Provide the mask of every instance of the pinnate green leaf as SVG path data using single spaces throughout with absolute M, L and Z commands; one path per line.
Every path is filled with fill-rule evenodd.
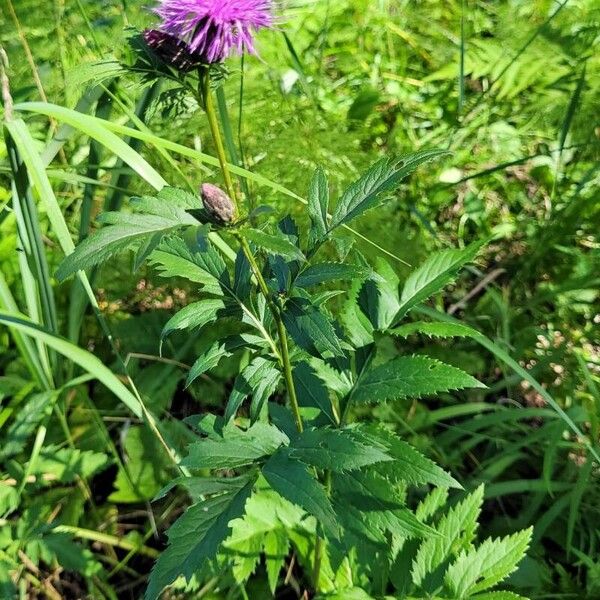
M 320 263 L 308 267 L 299 274 L 295 281 L 296 286 L 305 288 L 329 281 L 340 280 L 363 279 L 371 274 L 371 270 L 360 266 L 343 263 Z
M 208 298 L 188 305 L 173 315 L 165 325 L 161 334 L 161 341 L 175 330 L 199 328 L 209 323 L 214 321 L 219 317 L 228 316 L 231 312 L 231 306 L 226 304 L 222 299 L 216 298 Z
M 381 202 L 381 195 L 394 189 L 400 181 L 410 174 L 420 165 L 448 153 L 446 151 L 433 149 L 399 157 L 385 158 L 377 162 L 345 191 L 334 210 L 329 231 L 355 218 L 369 209 L 374 207 Z
M 422 543 L 413 562 L 411 571 L 413 582 L 420 587 L 425 581 L 426 576 L 446 562 L 469 544 L 474 536 L 483 500 L 483 485 L 481 485 L 440 519 L 436 529 L 441 535 L 440 537 L 427 539 Z
M 358 294 L 358 302 L 362 311 L 368 318 L 374 329 L 385 330 L 391 325 L 400 306 L 398 294 L 399 279 L 394 271 L 387 262 L 380 258 L 377 261 L 377 277 L 372 277 L 365 281 Z
M 488 538 L 476 548 L 468 551 L 463 550 L 454 563 L 448 568 L 445 578 L 445 584 L 457 598 L 467 597 L 490 588 L 503 580 L 516 569 L 518 564 L 524 556 L 530 542 L 533 529 L 531 527 L 500 539 Z
M 388 331 L 388 333 L 399 337 L 405 338 L 417 333 L 426 335 L 432 337 L 444 338 L 457 337 L 470 337 L 476 332 L 470 327 L 460 323 L 438 322 L 429 322 L 419 321 L 417 322 L 407 323 Z
M 453 280 L 461 267 L 474 260 L 482 246 L 483 242 L 476 242 L 462 249 L 450 249 L 434 254 L 408 277 L 403 288 L 400 300 L 400 307 L 395 318 L 395 322 L 399 321 L 413 308 L 440 290 Z
M 165 586 L 170 584 L 180 575 L 184 575 L 188 581 L 206 560 L 214 557 L 219 547 L 231 531 L 230 522 L 243 514 L 246 502 L 251 493 L 255 481 L 250 481 L 234 492 L 213 496 L 190 507 L 168 530 L 169 546 L 161 555 L 152 570 L 144 600 L 157 600 Z
M 355 428 L 332 429 L 327 427 L 317 429 L 306 429 L 291 442 L 289 449 L 289 456 L 321 469 L 328 469 L 338 472 L 356 469 L 384 461 L 392 460 L 391 456 L 387 454 L 383 445 L 378 445 L 369 437 L 361 435 L 360 431 Z
M 324 381 L 319 377 L 313 368 L 305 361 L 300 361 L 294 365 L 292 374 L 295 388 L 300 406 L 305 406 L 318 407 L 330 420 L 333 425 L 337 423 L 327 388 Z
M 223 426 L 221 435 L 213 434 L 209 437 L 193 443 L 188 447 L 189 455 L 181 461 L 184 466 L 195 468 L 230 469 L 247 465 L 272 454 L 283 444 L 287 444 L 289 440 L 286 435 L 275 427 L 258 421 L 246 430 L 241 429 L 233 424 Z
M 210 243 L 205 242 L 204 250 L 195 249 L 187 242 L 179 236 L 173 236 L 163 240 L 150 256 L 149 261 L 160 273 L 164 277 L 181 277 L 193 282 L 203 284 L 203 291 L 220 295 L 223 293 L 221 285 L 229 286 L 229 275 L 225 264 L 220 254 Z
M 457 368 L 424 356 L 402 356 L 380 365 L 369 370 L 359 381 L 353 392 L 351 397 L 354 402 L 363 403 L 383 402 L 387 400 L 407 398 L 418 398 L 429 395 L 466 388 L 481 388 L 486 387 L 472 376 Z
M 342 356 L 343 351 L 332 323 L 319 308 L 303 297 L 293 297 L 286 302 L 282 317 L 286 328 L 292 338 L 298 346 L 313 356 L 320 357 L 327 355 Z
M 29 472 L 30 475 L 44 474 L 52 474 L 56 480 L 65 483 L 72 481 L 77 477 L 88 478 L 108 466 L 110 462 L 107 455 L 89 450 L 82 450 L 75 448 L 59 448 L 55 446 L 46 446 L 41 451 L 39 455 L 36 459 L 33 467 Z
M 375 528 L 381 532 L 388 532 L 394 535 L 404 537 L 413 537 L 436 536 L 436 531 L 429 526 L 420 522 L 410 510 L 403 506 L 404 500 L 395 484 L 383 476 L 374 468 L 360 470 L 355 470 L 340 474 L 335 474 L 333 478 L 333 487 L 336 498 L 336 511 L 343 514 L 350 505 L 360 512 L 361 519 L 367 526 Z
M 62 281 L 79 270 L 83 270 L 103 263 L 116 254 L 126 250 L 135 248 L 147 238 L 159 232 L 166 233 L 180 227 L 182 223 L 175 223 L 169 219 L 153 215 L 127 215 L 129 221 L 118 224 L 110 225 L 99 230 L 87 238 L 76 247 L 74 252 L 65 257 L 56 273 L 58 280 Z
M 310 237 L 311 245 L 320 241 L 326 237 L 328 229 L 328 217 L 329 191 L 327 178 L 325 172 L 319 167 L 315 172 L 311 180 L 308 193 L 308 210 L 311 223 Z
M 384 427 L 375 425 L 360 426 L 361 431 L 375 439 L 394 460 L 391 462 L 378 465 L 377 470 L 394 481 L 401 481 L 415 485 L 429 484 L 439 486 L 454 487 L 461 488 L 460 484 L 450 475 L 434 462 L 423 455 L 412 446 L 400 438 L 390 430 Z
M 529 600 L 529 599 L 510 591 L 497 591 L 493 592 L 489 592 L 475 595 L 470 597 L 470 600 Z
M 340 532 L 334 512 L 324 488 L 310 472 L 308 467 L 301 462 L 290 457 L 287 449 L 275 453 L 265 464 L 262 469 L 263 475 L 273 489 L 286 499 L 302 508 L 308 513 L 316 518 L 321 525 L 327 537 L 338 540 Z
M 249 346 L 251 343 L 248 335 L 231 336 L 222 341 L 216 341 L 203 351 L 193 364 L 188 374 L 185 385 L 187 387 L 201 375 L 217 366 L 221 359 L 230 355 L 236 350 L 243 347 Z
M 290 241 L 287 236 L 270 234 L 261 230 L 248 228 L 241 231 L 245 238 L 253 243 L 269 252 L 291 260 L 297 260 L 304 261 L 305 257 L 299 248 Z
M 259 356 L 243 369 L 241 373 L 237 376 L 225 410 L 225 420 L 229 420 L 234 417 L 240 406 L 247 397 L 251 395 L 253 399 L 252 401 L 251 416 L 253 421 L 257 417 L 260 410 L 266 400 L 274 393 L 281 378 L 281 373 L 274 362 L 264 357 Z

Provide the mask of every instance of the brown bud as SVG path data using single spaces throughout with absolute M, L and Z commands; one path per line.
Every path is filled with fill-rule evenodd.
M 218 187 L 209 183 L 203 183 L 200 190 L 203 204 L 205 209 L 214 222 L 222 224 L 227 224 L 232 222 L 235 218 L 236 208 L 234 203 L 226 193 Z

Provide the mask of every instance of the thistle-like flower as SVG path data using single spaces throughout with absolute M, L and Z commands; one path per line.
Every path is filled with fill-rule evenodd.
M 240 54 L 246 51 L 255 54 L 254 35 L 257 30 L 273 26 L 272 0 L 161 0 L 159 6 L 153 11 L 163 20 L 159 26 L 160 30 L 177 38 L 187 44 L 191 53 L 202 56 L 204 64 L 210 64 L 221 61 L 233 52 Z

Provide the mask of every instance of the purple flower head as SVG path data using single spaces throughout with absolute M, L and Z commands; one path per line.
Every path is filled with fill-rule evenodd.
M 154 12 L 162 18 L 161 30 L 178 38 L 189 45 L 190 52 L 202 56 L 207 64 L 221 61 L 234 51 L 240 54 L 245 50 L 255 55 L 253 36 L 258 29 L 273 26 L 272 4 L 271 0 L 162 0 Z

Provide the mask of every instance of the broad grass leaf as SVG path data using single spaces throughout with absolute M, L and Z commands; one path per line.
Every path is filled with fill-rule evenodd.
M 485 386 L 472 376 L 457 368 L 424 356 L 402 356 L 370 369 L 358 382 L 351 396 L 353 402 L 360 403 L 369 403 L 382 402 L 393 399 L 412 398 L 418 398 L 429 395 L 466 388 L 484 388 Z

